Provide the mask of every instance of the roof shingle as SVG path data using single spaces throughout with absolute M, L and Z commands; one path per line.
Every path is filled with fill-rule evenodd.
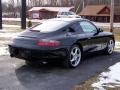
M 86 6 L 81 12 L 80 15 L 90 15 L 94 16 L 98 15 L 98 14 L 102 9 L 106 7 L 106 5 L 90 5 Z
M 106 7 L 110 9 L 110 6 L 104 5 L 89 5 L 87 6 L 81 11 L 79 15 L 92 16 L 111 16 L 108 14 L 99 14 L 100 11 Z M 120 15 L 120 6 L 115 6 L 114 11 L 115 15 Z

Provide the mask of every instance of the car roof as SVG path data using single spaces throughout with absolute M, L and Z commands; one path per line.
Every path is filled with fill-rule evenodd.
M 49 19 L 47 20 L 56 21 L 62 21 L 70 23 L 77 21 L 85 20 L 87 19 L 79 18 L 52 18 L 54 19 Z

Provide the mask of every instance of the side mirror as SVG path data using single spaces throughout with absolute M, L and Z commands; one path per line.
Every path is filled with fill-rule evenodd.
M 98 33 L 101 32 L 102 32 L 104 31 L 100 28 L 98 28 Z
M 102 32 L 104 31 L 100 28 L 98 28 L 96 33 L 93 35 L 97 35 L 101 32 Z

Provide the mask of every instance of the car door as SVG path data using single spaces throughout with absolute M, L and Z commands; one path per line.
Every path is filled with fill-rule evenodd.
M 90 49 L 90 47 L 89 47 L 87 38 L 85 34 L 81 28 L 80 24 L 78 23 L 80 22 L 77 22 L 75 23 L 71 25 L 70 24 L 70 28 L 74 30 L 76 32 L 71 33 L 71 36 L 76 38 L 77 42 L 78 44 L 79 42 L 79 46 L 80 44 L 83 48 L 83 51 L 86 51 Z
M 100 36 L 100 33 L 97 33 L 98 31 L 95 25 L 88 21 L 83 21 L 79 22 L 80 25 L 87 38 L 87 43 L 89 47 L 88 53 L 89 52 L 97 51 L 102 49 L 102 45 L 104 42 L 103 38 L 104 40 L 104 38 Z

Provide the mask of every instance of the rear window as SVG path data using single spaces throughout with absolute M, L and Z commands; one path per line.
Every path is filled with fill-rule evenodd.
M 67 25 L 68 25 L 68 23 L 64 21 L 53 21 L 55 20 L 51 21 L 53 20 L 47 20 L 49 21 L 44 21 L 43 23 L 36 26 L 30 29 L 32 30 L 39 31 L 43 33 L 46 33 L 55 31 Z

